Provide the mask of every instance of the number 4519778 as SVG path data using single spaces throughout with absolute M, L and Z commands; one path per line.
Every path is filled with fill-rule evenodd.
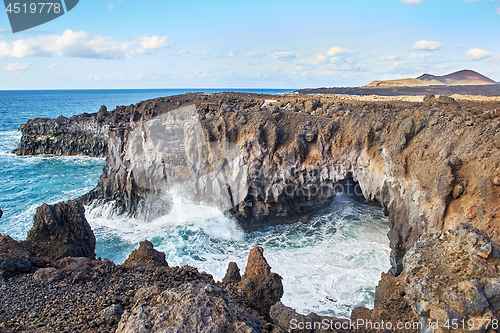
M 20 3 L 10 3 L 6 8 L 6 10 L 9 14 L 14 13 L 14 14 L 25 13 L 23 14 L 29 13 L 33 14 L 38 13 L 38 14 L 45 13 L 49 14 L 52 11 L 57 14 L 61 12 L 61 3 L 36 3 L 34 2 L 29 4 L 29 5 L 25 3 L 21 5 Z

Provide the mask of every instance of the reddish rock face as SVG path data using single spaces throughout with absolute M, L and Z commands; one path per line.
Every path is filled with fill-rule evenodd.
M 168 267 L 168 263 L 165 259 L 165 253 L 157 251 L 153 247 L 153 245 L 150 241 L 146 240 L 141 242 L 138 249 L 134 250 L 124 263 L 123 266 L 128 267 Z
M 250 252 L 248 259 L 248 261 L 243 279 L 247 278 L 254 277 L 261 275 L 267 275 L 271 273 L 271 268 L 267 261 L 263 255 L 264 249 L 261 247 L 254 247 Z
M 259 247 L 255 247 L 250 252 L 246 269 L 239 286 L 239 291 L 246 296 L 252 309 L 265 318 L 269 318 L 269 314 L 270 308 L 280 300 L 283 294 L 282 277 L 275 273 L 271 273 L 271 268 L 267 262 L 263 255 L 263 248 Z

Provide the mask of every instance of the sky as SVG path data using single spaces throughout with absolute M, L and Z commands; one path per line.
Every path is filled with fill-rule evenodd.
M 134 88 L 288 88 L 361 86 L 376 80 L 416 77 L 425 73 L 443 75 L 463 69 L 474 70 L 500 82 L 500 0 L 368 0 L 250 1 L 92 0 L 81 0 L 74 9 L 55 20 L 22 32 L 12 33 L 6 12 L 0 15 L 0 89 L 111 89 Z

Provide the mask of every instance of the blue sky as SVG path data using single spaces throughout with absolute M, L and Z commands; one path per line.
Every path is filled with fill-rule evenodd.
M 95 88 L 292 88 L 334 86 L 361 86 L 374 80 L 415 77 L 425 73 L 440 75 L 463 69 L 472 69 L 500 82 L 500 0 L 378 0 L 242 1 L 193 1 L 82 0 L 73 10 L 57 19 L 29 30 L 12 34 L 6 13 L 0 14 L 0 89 Z

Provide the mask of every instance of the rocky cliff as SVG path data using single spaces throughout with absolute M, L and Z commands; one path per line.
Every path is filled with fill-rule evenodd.
M 451 98 L 428 96 L 421 102 L 408 102 L 374 97 L 370 100 L 344 96 L 308 96 L 296 95 L 274 96 L 229 93 L 213 94 L 190 94 L 152 100 L 108 112 L 103 110 L 57 127 L 63 138 L 47 136 L 45 140 L 34 140 L 47 131 L 44 126 L 49 120 L 32 121 L 22 126 L 23 138 L 19 151 L 26 151 L 30 145 L 39 145 L 39 151 L 50 151 L 54 140 L 66 144 L 61 153 L 72 154 L 79 143 L 70 140 L 78 136 L 72 133 L 98 133 L 82 146 L 87 146 L 101 135 L 109 137 L 107 145 L 108 158 L 97 188 L 80 199 L 85 203 L 112 203 L 118 212 L 148 219 L 164 214 L 169 208 L 169 188 L 178 182 L 184 185 L 185 192 L 200 200 L 209 200 L 233 212 L 247 229 L 278 223 L 306 221 L 314 210 L 332 199 L 337 191 L 344 191 L 380 205 L 389 216 L 390 230 L 389 237 L 393 251 L 393 273 L 402 272 L 401 257 L 423 233 L 443 231 L 467 220 L 486 232 L 495 241 L 499 241 L 500 147 L 500 120 L 494 111 L 500 109 L 499 101 L 455 100 Z M 94 154 L 90 149 L 81 153 Z

